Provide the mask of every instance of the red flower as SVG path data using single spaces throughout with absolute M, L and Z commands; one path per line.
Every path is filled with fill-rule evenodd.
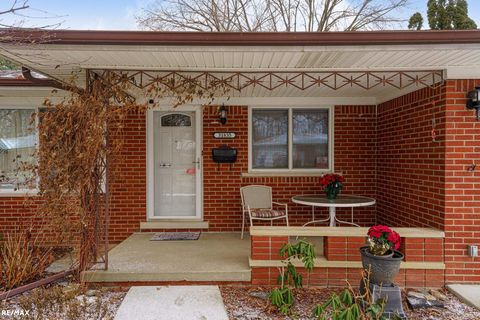
M 375 225 L 377 226 L 372 226 L 367 233 L 369 237 L 373 238 L 377 238 L 377 239 L 381 238 L 384 233 L 391 233 L 392 231 L 388 226 L 380 225 Z
M 320 184 L 324 187 L 325 187 L 333 183 L 338 183 L 342 184 L 344 181 L 344 177 L 338 174 L 330 173 L 331 174 L 326 174 L 322 176 L 320 180 Z
M 387 241 L 391 242 L 394 250 L 397 250 L 400 246 L 400 241 L 401 243 L 400 236 L 397 232 L 393 231 L 388 235 Z
M 372 241 L 373 239 L 373 245 L 381 246 L 386 244 L 392 250 L 398 250 L 400 246 L 401 242 L 400 235 L 396 232 L 392 230 L 387 226 L 381 225 L 378 225 L 370 227 L 367 234 Z
M 377 238 L 377 239 L 381 237 L 382 233 L 379 231 L 375 230 L 371 230 L 368 232 L 368 236 L 371 238 Z

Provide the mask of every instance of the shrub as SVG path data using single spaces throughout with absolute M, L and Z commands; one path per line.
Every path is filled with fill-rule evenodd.
M 6 235 L 0 245 L 0 290 L 9 290 L 21 285 L 37 279 L 42 275 L 47 267 L 53 259 L 53 254 L 51 249 L 47 248 L 40 248 L 35 246 L 28 233 L 15 233 Z
M 327 301 L 322 304 L 316 305 L 313 311 L 313 316 L 318 320 L 399 320 L 403 319 L 396 315 L 384 316 L 384 309 L 386 301 L 382 299 L 373 300 L 368 284 L 369 275 L 367 273 L 363 281 L 365 281 L 365 294 L 356 294 L 352 287 L 348 283 L 348 288 L 345 289 L 338 295 L 334 292 Z
M 313 245 L 301 239 L 298 243 L 294 244 L 287 243 L 280 249 L 280 255 L 286 259 L 282 260 L 283 266 L 279 268 L 279 275 L 276 282 L 282 286 L 273 290 L 269 295 L 270 302 L 283 314 L 287 315 L 294 301 L 293 297 L 292 288 L 301 288 L 303 285 L 303 276 L 297 272 L 296 268 L 292 262 L 294 258 L 302 261 L 306 270 L 310 273 L 314 266 L 315 253 Z
M 31 310 L 31 319 L 38 320 L 48 319 L 57 320 L 103 320 L 112 319 L 113 317 L 109 309 L 111 302 L 103 299 L 100 291 L 96 297 L 87 297 L 83 295 L 82 289 L 78 288 L 71 291 L 66 292 L 64 288 L 60 286 L 55 285 L 48 288 L 38 288 L 33 290 L 20 298 L 19 305 L 23 310 Z

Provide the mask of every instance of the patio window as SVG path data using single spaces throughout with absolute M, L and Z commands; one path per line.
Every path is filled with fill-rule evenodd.
M 37 143 L 36 125 L 32 121 L 33 114 L 37 111 L 33 108 L 26 108 L 16 109 L 13 108 L 9 109 L 0 109 L 0 195 L 4 192 L 10 192 L 32 188 L 31 184 L 32 176 L 30 172 L 24 167 L 32 164 Z
M 291 107 L 287 108 L 252 108 L 250 118 L 250 131 L 249 162 L 251 171 L 328 171 L 333 169 L 331 148 L 332 144 L 331 129 L 332 124 L 330 108 L 320 108 Z

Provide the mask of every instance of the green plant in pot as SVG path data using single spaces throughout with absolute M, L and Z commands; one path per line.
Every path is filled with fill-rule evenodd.
M 363 268 L 370 273 L 370 283 L 382 286 L 390 286 L 393 284 L 393 280 L 399 271 L 401 262 L 404 256 L 401 252 L 397 251 L 400 247 L 401 241 L 400 235 L 396 232 L 392 230 L 387 226 L 381 225 L 377 225 L 371 227 L 368 231 L 367 245 L 360 248 L 362 260 Z
M 341 175 L 333 173 L 329 173 L 322 176 L 320 180 L 320 184 L 323 186 L 325 194 L 326 194 L 327 198 L 332 200 L 335 199 L 342 189 L 343 189 L 344 177 Z

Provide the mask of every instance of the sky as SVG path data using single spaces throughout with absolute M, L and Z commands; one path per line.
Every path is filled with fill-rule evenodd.
M 133 30 L 138 29 L 135 19 L 135 15 L 139 14 L 149 3 L 156 0 L 52 0 L 28 0 L 32 9 L 29 12 L 29 16 L 50 17 L 57 16 L 53 19 L 35 19 L 35 25 L 39 26 L 55 22 L 62 22 L 60 28 L 64 29 L 111 30 Z M 420 11 L 426 20 L 425 13 L 427 0 L 410 0 L 412 5 L 403 13 L 407 18 L 416 11 Z M 469 8 L 469 14 L 476 22 L 480 27 L 480 0 L 468 0 Z M 11 1 L 4 0 L 0 0 L 2 10 L 6 3 L 11 3 Z M 5 18 L 1 23 L 8 22 Z M 428 22 L 426 21 L 424 25 L 428 26 Z

